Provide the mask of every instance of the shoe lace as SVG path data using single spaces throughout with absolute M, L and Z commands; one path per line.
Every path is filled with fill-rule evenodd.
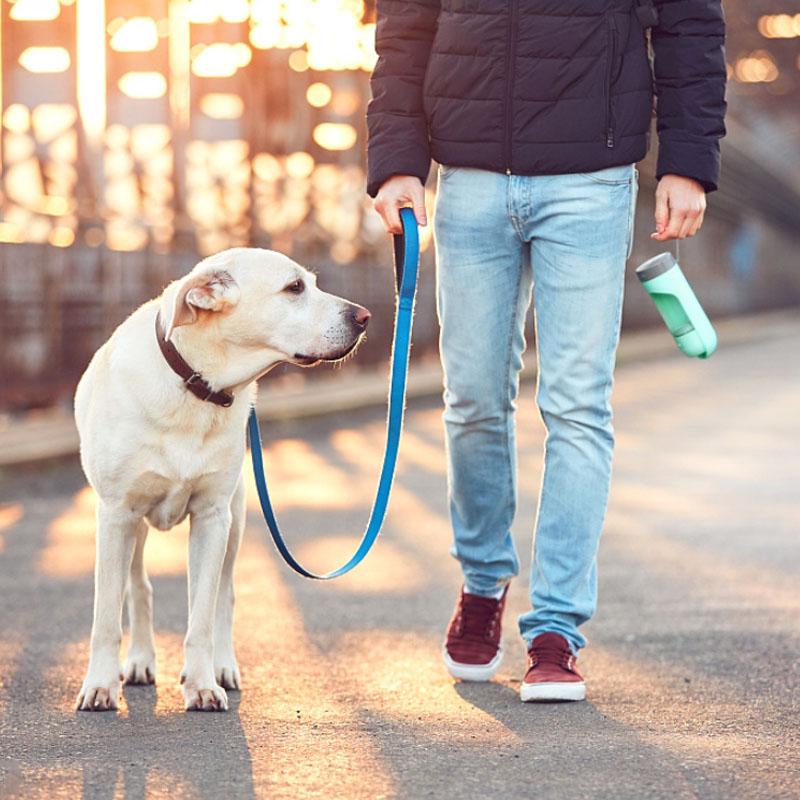
M 465 593 L 462 597 L 456 622 L 457 633 L 464 638 L 481 639 L 490 639 L 494 634 L 498 625 L 502 606 L 498 600 L 472 595 Z
M 555 664 L 569 671 L 573 671 L 575 658 L 568 645 L 559 645 L 549 641 L 544 643 L 533 644 L 529 650 L 530 668 L 534 667 L 541 663 L 548 663 Z

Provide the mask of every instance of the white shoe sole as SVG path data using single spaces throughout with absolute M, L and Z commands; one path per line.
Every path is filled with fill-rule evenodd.
M 499 668 L 503 657 L 503 652 L 502 648 L 498 649 L 498 653 L 493 660 L 484 665 L 464 664 L 455 661 L 450 657 L 445 648 L 443 648 L 442 652 L 445 665 L 449 673 L 452 677 L 463 681 L 478 682 L 485 682 L 491 680 Z
M 586 691 L 584 682 L 558 682 L 531 684 L 527 684 L 523 682 L 520 688 L 520 699 L 524 702 L 571 701 L 581 701 L 585 699 Z

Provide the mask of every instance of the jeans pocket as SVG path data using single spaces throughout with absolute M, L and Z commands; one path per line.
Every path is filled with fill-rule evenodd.
M 460 167 L 441 164 L 439 164 L 439 178 L 445 178 L 457 170 Z
M 625 185 L 631 183 L 633 178 L 633 172 L 635 168 L 631 165 L 624 165 L 600 169 L 595 171 L 578 173 L 583 177 L 597 183 L 609 185 Z

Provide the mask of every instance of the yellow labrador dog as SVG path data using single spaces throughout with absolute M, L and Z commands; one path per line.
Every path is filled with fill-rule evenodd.
M 89 667 L 77 700 L 78 710 L 116 709 L 122 680 L 134 684 L 155 682 L 155 654 L 152 618 L 152 589 L 142 561 L 148 524 L 167 531 L 189 515 L 189 614 L 182 679 L 186 710 L 226 710 L 226 688 L 239 689 L 240 677 L 232 640 L 233 568 L 244 526 L 245 500 L 242 477 L 246 421 L 255 393 L 255 380 L 281 361 L 305 366 L 341 359 L 353 351 L 364 334 L 370 315 L 366 309 L 318 289 L 314 275 L 279 253 L 238 247 L 202 260 L 187 276 L 169 285 L 161 296 L 136 310 L 96 353 L 79 384 L 74 402 L 83 468 L 98 497 L 94 612 Z M 119 668 L 122 605 L 127 593 L 131 640 L 124 669 Z

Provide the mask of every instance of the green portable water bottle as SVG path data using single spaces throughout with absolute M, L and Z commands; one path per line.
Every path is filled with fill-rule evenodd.
M 675 257 L 670 253 L 662 253 L 639 266 L 635 272 L 652 298 L 667 327 L 681 351 L 688 356 L 704 359 L 712 355 L 716 349 L 717 343 L 716 332 L 684 275 Z

